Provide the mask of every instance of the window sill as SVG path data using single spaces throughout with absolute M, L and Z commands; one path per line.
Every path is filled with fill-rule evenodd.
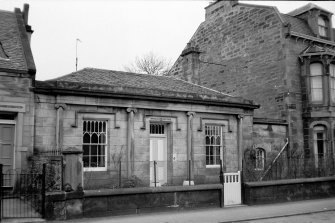
M 215 168 L 220 168 L 220 165 L 206 165 L 206 168 L 210 168 L 208 169 Z
M 98 167 L 94 168 L 84 168 L 84 172 L 92 172 L 103 171 L 107 171 L 107 168 L 105 167 Z

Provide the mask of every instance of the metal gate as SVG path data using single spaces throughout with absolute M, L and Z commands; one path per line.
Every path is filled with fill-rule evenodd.
M 241 175 L 239 170 L 237 173 L 224 173 L 224 204 L 225 206 L 230 205 L 237 205 L 241 204 Z
M 19 172 L 11 170 L 11 171 L 2 172 L 2 164 L 0 164 L 0 208 L 0 219 L 17 218 L 43 218 L 45 211 L 45 180 L 46 164 L 43 164 L 43 169 L 42 173 L 35 174 L 33 173 L 27 173 Z

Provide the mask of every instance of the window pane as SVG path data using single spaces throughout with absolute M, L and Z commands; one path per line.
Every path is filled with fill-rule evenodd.
M 88 122 L 84 121 L 83 124 L 83 132 L 85 132 L 87 128 L 86 127 L 86 123 Z
M 98 167 L 97 162 L 97 156 L 91 156 L 90 168 L 91 167 Z
M 91 137 L 91 143 L 93 143 L 97 144 L 98 142 L 98 135 L 95 133 L 93 133 Z
M 87 133 L 85 133 L 83 137 L 83 143 L 90 143 L 90 135 Z
M 210 138 L 211 137 L 207 136 L 206 135 L 205 140 L 206 145 L 209 145 L 210 143 Z
M 210 156 L 209 159 L 209 164 L 214 164 L 213 157 L 214 156 Z
M 219 135 L 216 139 L 216 145 L 221 145 L 221 137 Z
M 329 68 L 330 74 L 331 77 L 335 77 L 335 65 L 334 64 L 330 64 Z
M 320 63 L 313 63 L 311 64 L 310 65 L 310 75 L 313 76 L 317 76 L 322 75 L 322 73 L 323 65 Z
M 105 134 L 101 133 L 103 134 L 100 134 L 99 139 L 99 143 L 103 144 L 106 143 L 106 138 Z
M 310 78 L 311 82 L 311 95 L 312 101 L 322 101 L 323 99 L 322 79 L 322 76 L 314 76 Z
M 98 159 L 98 167 L 105 167 L 105 157 L 103 156 L 99 156 Z
M 326 22 L 325 21 L 322 17 L 318 17 L 318 25 L 322 26 L 326 26 Z
M 83 166 L 85 167 L 89 167 L 90 166 L 89 163 L 89 156 L 83 156 Z
M 105 155 L 105 146 L 103 145 L 99 145 L 98 149 L 99 147 L 98 151 L 99 149 L 98 153 L 99 151 L 99 155 Z
M 87 145 L 83 145 L 83 155 L 85 156 L 89 155 L 89 146 Z
M 311 80 L 311 85 L 312 89 L 322 89 L 322 77 L 320 76 L 314 76 L 316 77 L 312 77 Z
M 97 145 L 91 145 L 91 154 L 89 155 L 98 155 L 98 152 Z
M 220 165 L 220 156 L 216 156 L 216 159 L 215 164 Z

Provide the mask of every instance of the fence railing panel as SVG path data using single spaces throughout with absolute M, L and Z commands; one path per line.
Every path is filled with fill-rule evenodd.
M 266 174 L 264 174 L 265 170 L 260 170 L 255 168 L 254 160 L 250 159 L 243 159 L 243 178 L 245 182 L 260 181 L 278 180 L 285 179 L 310 178 L 315 177 L 319 177 L 334 176 L 335 174 L 334 161 L 333 157 L 323 157 L 316 159 L 313 157 L 308 158 L 300 157 L 291 157 L 283 156 L 279 158 L 273 163 L 271 169 L 268 170 Z
M 0 214 L 0 218 L 39 218 L 44 216 L 45 190 L 45 164 L 42 173 L 33 173 L 26 171 L 19 171 L 13 170 L 7 171 L 3 173 L 1 169 L 2 165 L 0 163 L 0 177 L 1 181 L 0 194 L 0 201 L 1 205 Z

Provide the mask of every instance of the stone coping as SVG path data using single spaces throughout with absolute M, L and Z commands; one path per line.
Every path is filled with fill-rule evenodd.
M 335 181 L 335 176 L 330 176 L 332 177 L 324 177 L 306 178 L 293 179 L 275 180 L 271 181 L 253 182 L 246 182 L 243 184 L 247 187 L 261 187 L 268 186 L 281 185 L 294 184 L 309 183 L 313 183 L 329 181 Z
M 84 190 L 84 197 L 95 197 L 100 196 L 119 195 L 132 194 L 153 193 L 166 193 L 171 192 L 186 191 L 190 191 L 211 190 L 219 190 L 223 189 L 223 185 L 221 184 L 203 184 L 205 185 L 185 186 L 178 186 L 154 187 L 147 187 L 133 188 L 111 189 L 89 190 Z

